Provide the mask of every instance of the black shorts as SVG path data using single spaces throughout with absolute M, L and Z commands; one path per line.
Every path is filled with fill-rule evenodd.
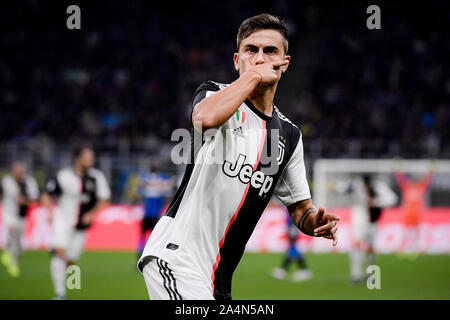
M 377 222 L 380 217 L 382 210 L 382 208 L 378 207 L 371 207 L 370 209 L 369 207 L 370 218 L 370 222 Z
M 142 221 L 142 231 L 147 231 L 145 230 L 153 229 L 158 221 L 160 219 L 156 218 L 144 218 Z

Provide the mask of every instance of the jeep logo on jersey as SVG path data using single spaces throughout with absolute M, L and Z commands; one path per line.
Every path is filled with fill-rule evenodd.
M 250 182 L 251 186 L 257 189 L 260 189 L 259 194 L 261 196 L 269 191 L 273 183 L 273 177 L 269 176 L 258 170 L 255 172 L 250 164 L 244 164 L 246 156 L 240 153 L 234 165 L 230 162 L 225 160 L 222 167 L 224 173 L 228 176 L 233 178 L 238 177 L 242 183 L 247 184 Z

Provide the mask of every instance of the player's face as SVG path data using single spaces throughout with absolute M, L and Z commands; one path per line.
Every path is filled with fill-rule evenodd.
M 240 75 L 246 72 L 247 67 L 250 66 L 264 63 L 280 61 L 286 59 L 290 60 L 289 56 L 285 55 L 284 38 L 279 31 L 268 29 L 260 30 L 253 33 L 248 37 L 242 40 L 240 44 L 239 52 L 234 54 L 234 62 L 236 70 L 239 71 Z M 287 66 L 278 69 L 279 75 L 280 78 L 281 73 L 286 71 Z
M 84 149 L 79 158 L 80 164 L 85 168 L 89 168 L 93 166 L 94 164 L 95 157 L 94 156 L 94 152 L 90 149 Z
M 25 170 L 24 166 L 20 163 L 14 163 L 12 167 L 12 173 L 15 179 L 21 179 L 23 176 L 25 172 Z

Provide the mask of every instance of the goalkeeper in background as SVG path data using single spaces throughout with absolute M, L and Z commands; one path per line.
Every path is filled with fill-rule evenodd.
M 402 199 L 401 203 L 401 207 L 403 215 L 403 219 L 405 227 L 405 231 L 401 246 L 399 251 L 405 251 L 405 255 L 406 255 L 413 259 L 417 257 L 418 251 L 417 244 L 417 240 L 419 237 L 419 228 L 420 216 L 426 207 L 425 202 L 425 196 L 428 188 L 432 180 L 434 162 L 431 162 L 429 171 L 419 180 L 417 181 L 410 180 L 405 173 L 400 171 L 400 164 L 397 164 L 395 175 L 395 178 L 401 190 Z

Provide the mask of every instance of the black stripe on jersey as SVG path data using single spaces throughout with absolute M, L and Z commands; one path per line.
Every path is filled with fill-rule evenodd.
M 169 274 L 169 279 L 171 279 L 173 284 L 173 290 L 175 294 L 176 295 L 174 296 L 179 298 L 179 300 L 183 300 L 177 289 L 176 281 L 173 275 L 173 274 L 172 270 L 168 267 L 168 263 L 165 261 L 163 261 L 162 264 L 168 272 Z M 169 282 L 169 287 L 170 285 L 170 280 Z
M 168 293 L 169 295 L 170 300 L 175 300 L 177 299 L 173 298 L 172 292 L 167 285 L 168 280 L 167 279 L 163 268 L 159 258 L 156 258 L 156 262 L 157 262 L 159 268 L 159 272 L 163 279 L 163 283 L 164 287 Z
M 275 112 L 272 121 L 266 123 L 267 134 L 263 149 L 262 156 L 268 155 L 271 140 L 270 129 L 278 129 L 280 135 L 286 140 L 285 147 L 285 154 L 282 162 L 278 168 L 278 172 L 273 177 L 274 181 L 270 190 L 264 197 L 259 196 L 259 190 L 250 185 L 246 198 L 234 222 L 230 227 L 225 237 L 225 241 L 220 249 L 220 260 L 214 274 L 214 297 L 217 299 L 231 299 L 231 294 L 232 276 L 244 252 L 246 244 L 269 201 L 281 174 L 295 150 L 300 138 L 300 131 L 295 126 L 288 122 L 280 120 Z M 262 165 L 263 161 L 261 160 L 256 169 L 264 171 L 264 167 L 269 165 L 266 161 L 266 165 Z
M 200 139 L 202 142 L 199 146 L 203 145 L 203 140 L 201 134 L 195 130 L 191 126 L 191 157 L 190 162 L 187 166 L 181 183 L 176 193 L 165 214 L 166 216 L 170 217 L 175 218 L 180 204 L 183 198 L 186 189 L 191 177 L 194 168 L 196 156 L 200 148 L 195 149 L 194 139 Z M 199 86 L 194 94 L 191 114 L 190 118 L 192 126 L 192 115 L 193 109 L 197 103 L 204 99 L 208 91 L 218 91 L 220 90 L 219 86 L 212 81 L 207 81 Z
M 90 175 L 87 173 L 82 176 L 82 192 L 81 196 L 83 197 L 83 201 L 86 201 L 81 203 L 79 211 L 78 222 L 75 229 L 82 230 L 86 229 L 91 226 L 82 222 L 82 217 L 88 212 L 94 208 L 98 200 L 96 191 L 97 187 L 97 182 L 94 176 Z
M 23 197 L 28 198 L 29 198 L 29 196 L 27 192 L 26 183 L 24 180 L 20 180 L 22 181 L 18 182 L 20 193 Z M 28 205 L 24 204 L 21 204 L 19 207 L 19 216 L 23 218 L 24 217 L 25 217 L 28 210 Z

